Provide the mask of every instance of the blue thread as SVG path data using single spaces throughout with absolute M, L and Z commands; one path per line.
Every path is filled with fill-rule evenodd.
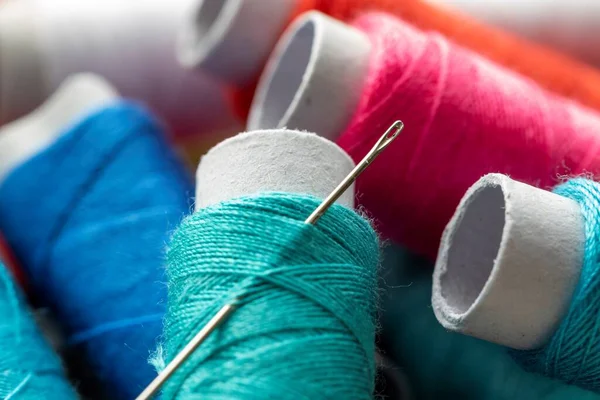
M 378 256 L 378 241 L 369 224 L 351 210 L 335 204 L 314 226 L 304 224 L 304 219 L 320 204 L 316 198 L 298 195 L 270 193 L 259 196 L 239 198 L 204 209 L 185 219 L 173 236 L 168 253 L 169 305 L 164 334 L 166 358 L 171 359 L 214 314 L 226 302 L 239 298 L 237 310 L 191 357 L 165 385 L 163 399 L 186 398 L 220 399 L 229 398 L 258 399 L 372 399 L 374 380 L 375 322 Z M 164 365 L 160 348 L 155 364 Z
M 67 341 L 76 342 L 97 375 L 109 390 L 110 398 L 131 399 L 157 374 L 146 361 L 162 331 L 162 323 L 159 318 L 135 322 L 136 318 L 165 313 L 166 287 L 164 273 L 164 252 L 169 235 L 190 208 L 189 199 L 192 193 L 189 177 L 170 150 L 154 120 L 141 108 L 124 102 L 103 109 L 88 116 L 71 127 L 54 144 L 13 171 L 0 187 L 0 227 L 22 264 L 40 301 L 51 309 L 69 336 Z
M 59 359 L 54 353 L 39 331 L 18 289 L 4 266 L 0 264 L 0 398 L 7 400 L 14 399 L 35 400 L 48 398 L 49 394 L 54 398 L 62 400 L 76 399 L 77 397 L 66 379 Z
M 510 356 L 504 347 L 446 330 L 439 324 L 432 311 L 431 300 L 432 279 L 431 274 L 433 267 L 429 261 L 417 257 L 398 247 L 390 247 L 384 252 L 381 285 L 384 292 L 382 304 L 383 344 L 391 357 L 395 359 L 407 376 L 415 399 L 424 400 L 600 400 L 600 395 L 541 375 L 525 371 Z
M 572 199 L 580 205 L 584 222 L 585 236 L 584 257 L 579 281 L 574 293 L 569 310 L 559 327 L 550 340 L 543 348 L 529 351 L 510 351 L 514 356 L 526 369 L 595 391 L 600 391 L 600 277 L 599 273 L 600 259 L 600 185 L 590 180 L 577 178 L 555 187 L 554 193 Z

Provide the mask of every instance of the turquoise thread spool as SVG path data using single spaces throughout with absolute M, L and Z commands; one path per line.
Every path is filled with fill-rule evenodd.
M 176 355 L 171 355 L 172 360 L 163 370 L 155 381 L 145 389 L 138 399 L 146 399 L 152 396 L 160 387 L 194 351 L 206 338 L 218 324 L 222 324 L 234 308 L 240 307 L 236 303 L 244 299 L 245 295 L 231 297 L 226 304 L 220 308 L 219 312 L 210 319 L 207 319 L 198 333 L 188 340 L 185 346 L 181 347 Z M 324 213 L 353 183 L 356 178 L 373 160 L 376 156 L 388 146 L 403 128 L 403 124 L 398 120 L 383 135 L 365 157 L 342 181 L 331 193 L 310 215 L 305 221 L 305 225 L 314 224 Z M 311 142 L 322 150 L 328 146 L 329 153 L 335 155 L 344 153 L 332 144 L 301 132 L 283 132 L 276 135 L 279 139 L 284 138 L 302 138 L 305 145 Z M 225 144 L 216 147 L 221 152 L 229 146 L 235 148 L 241 144 L 243 148 L 244 138 L 266 143 L 267 147 L 272 143 L 263 140 L 269 138 L 274 132 L 268 131 L 266 132 L 256 132 L 254 136 L 249 134 L 241 135 Z M 241 180 L 243 184 L 239 185 L 239 176 L 238 181 L 232 180 L 224 180 L 230 184 L 224 186 L 234 193 L 244 190 L 237 186 L 244 187 L 246 180 Z M 315 154 L 319 154 L 314 161 L 323 163 L 322 154 L 314 151 L 314 147 L 306 146 L 304 150 L 310 149 L 309 157 L 315 158 Z M 234 168 L 228 168 L 227 171 L 235 171 L 237 167 L 243 173 L 247 170 L 239 167 L 248 162 L 246 158 L 240 163 L 233 163 Z M 268 186 L 282 178 L 266 174 L 270 178 L 260 184 Z M 285 163 L 290 152 L 286 149 L 283 157 L 279 157 L 279 161 Z M 218 169 L 207 168 L 209 177 Z M 198 182 L 204 173 L 199 167 Z M 163 360 L 159 358 L 156 362 L 164 367 Z M 253 144 L 250 148 L 263 150 L 265 150 Z M 214 159 L 219 160 L 223 158 L 209 158 L 208 165 Z M 298 186 L 307 185 L 303 179 Z M 286 172 L 286 168 L 273 170 Z M 283 149 L 275 147 L 275 151 Z M 205 158 L 204 163 L 207 163 Z
M 600 391 L 600 365 L 598 357 L 598 261 L 598 228 L 600 200 L 600 186 L 594 181 L 576 178 L 556 187 L 554 193 L 521 183 L 499 174 L 489 174 L 482 178 L 467 191 L 443 236 L 433 281 L 433 306 L 438 319 L 446 328 L 510 347 L 514 358 L 525 369 L 594 391 Z
M 313 227 L 302 222 L 319 203 L 315 198 L 286 194 L 265 195 L 240 198 L 203 209 L 185 220 L 174 235 L 168 254 L 169 306 L 164 333 L 167 357 L 172 358 L 213 315 L 224 304 L 237 298 L 236 311 L 193 354 L 166 384 L 162 398 L 181 398 L 196 393 L 208 398 L 223 396 L 246 398 L 346 398 L 369 399 L 373 393 L 375 370 L 374 360 L 375 344 L 376 276 L 378 261 L 378 242 L 367 222 L 350 210 L 336 205 Z

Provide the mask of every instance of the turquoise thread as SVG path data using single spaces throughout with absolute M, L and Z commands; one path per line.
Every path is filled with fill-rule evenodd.
M 600 400 L 600 395 L 541 375 L 525 371 L 507 353 L 506 348 L 468 336 L 445 330 L 439 323 L 434 315 L 431 305 L 432 275 L 433 265 L 427 260 L 399 247 L 390 246 L 385 249 L 381 274 L 382 300 L 381 322 L 383 329 L 382 345 L 406 374 L 413 393 L 413 400 Z
M 600 391 L 600 273 L 600 185 L 590 180 L 576 178 L 554 188 L 555 193 L 576 201 L 580 206 L 584 221 L 585 239 L 584 256 L 579 283 L 576 288 L 567 314 L 551 339 L 543 348 L 530 351 L 516 351 L 512 352 L 515 357 L 526 369 L 595 391 Z
M 204 399 L 229 398 L 260 399 L 270 398 L 285 399 L 311 398 L 370 399 L 373 394 L 377 291 L 378 243 L 376 235 L 367 222 L 352 211 L 338 205 L 333 206 L 314 227 L 302 222 L 319 203 L 314 197 L 272 193 L 254 197 L 244 197 L 204 209 L 185 219 L 173 236 L 168 255 L 169 301 L 164 333 L 164 348 L 159 348 L 154 365 L 165 365 L 225 303 L 239 297 L 239 306 L 232 316 L 204 343 L 165 385 L 162 399 L 187 398 L 196 394 Z
M 4 266 L 0 263 L 0 399 L 17 399 L 32 400 L 52 398 L 64 400 L 77 399 L 76 395 L 66 379 L 59 358 L 52 350 L 41 334 L 11 277 Z

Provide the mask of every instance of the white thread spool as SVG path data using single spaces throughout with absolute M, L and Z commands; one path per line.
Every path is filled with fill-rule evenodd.
M 296 4 L 296 0 L 279 0 L 275 1 L 253 0 L 196 0 L 179 34 L 177 51 L 180 62 L 187 67 L 196 67 L 228 83 L 241 85 L 251 82 L 253 78 L 259 74 L 262 67 L 290 16 Z
M 0 183 L 17 166 L 52 144 L 57 139 L 67 126 L 80 117 L 94 109 L 105 105 L 119 97 L 117 91 L 107 82 L 101 78 L 92 74 L 78 74 L 68 79 L 59 87 L 55 93 L 38 108 L 22 118 L 0 127 Z
M 367 37 L 361 32 L 321 13 L 314 11 L 303 14 L 291 25 L 277 45 L 261 79 L 251 109 L 248 124 L 249 130 L 287 127 L 293 129 L 303 129 L 319 133 L 320 135 L 333 140 L 337 137 L 349 122 L 358 104 L 365 76 L 367 71 L 371 46 Z
M 483 177 L 468 190 L 444 232 L 434 273 L 432 302 L 435 313 L 441 324 L 448 329 L 518 349 L 531 349 L 541 347 L 554 332 L 566 312 L 579 277 L 583 256 L 584 232 L 583 221 L 578 204 L 570 199 L 515 181 L 501 174 L 490 174 Z
M 173 126 L 184 127 L 192 132 L 219 129 L 232 125 L 233 118 L 225 104 L 224 96 L 218 84 L 204 75 L 188 71 L 178 64 L 175 53 L 176 33 L 193 0 L 84 0 L 8 0 L 0 4 L 0 75 L 1 123 L 28 113 L 44 101 L 70 75 L 82 72 L 96 73 L 110 81 L 124 96 L 142 101 Z M 28 95 L 21 94 L 24 89 Z
M 320 198 L 326 197 L 354 169 L 354 162 L 344 151 L 335 144 L 312 133 L 282 129 L 246 132 L 225 140 L 210 150 L 200 161 L 196 176 L 196 210 L 232 198 L 268 191 L 278 191 L 313 195 Z M 354 184 L 336 202 L 352 209 L 354 204 Z
M 597 39 L 600 34 L 600 25 L 597 20 L 600 15 L 600 2 L 593 0 L 450 0 L 427 0 L 441 6 L 455 9 L 470 15 L 477 19 L 540 43 L 551 46 L 571 54 L 597 66 L 600 66 L 600 50 L 597 44 Z

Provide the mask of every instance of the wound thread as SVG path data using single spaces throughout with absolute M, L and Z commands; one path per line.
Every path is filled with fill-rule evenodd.
M 523 351 L 512 350 L 511 353 L 519 363 L 529 370 L 598 392 L 600 391 L 600 322 L 598 316 L 600 305 L 600 238 L 600 184 L 583 178 L 574 178 L 556 187 L 552 192 L 576 201 L 580 205 L 585 231 L 584 258 L 582 262 L 581 274 L 567 313 L 556 331 L 545 346 L 540 349 Z
M 53 352 L 36 325 L 19 289 L 4 266 L 0 263 L 0 351 L 2 355 L 0 359 L 0 398 L 5 399 L 16 399 L 35 400 L 49 397 L 67 400 L 76 400 L 77 396 L 65 377 L 59 357 Z
M 55 143 L 15 169 L 0 186 L 0 229 L 14 250 L 41 305 L 50 308 L 67 335 L 67 345 L 87 363 L 112 399 L 132 399 L 157 375 L 147 360 L 161 332 L 167 294 L 164 273 L 164 252 L 169 235 L 190 208 L 189 199 L 193 193 L 189 178 L 163 138 L 159 125 L 143 109 L 123 101 L 107 107 L 78 121 L 63 133 Z M 83 390 L 89 382 L 82 378 Z
M 378 243 L 376 235 L 367 222 L 352 211 L 334 204 L 315 226 L 303 222 L 321 201 L 310 196 L 270 193 L 256 196 L 242 197 L 202 209 L 184 220 L 173 236 L 168 253 L 169 303 L 164 332 L 164 346 L 160 348 L 155 361 L 156 365 L 166 365 L 224 304 L 237 300 L 238 306 L 232 315 L 204 342 L 166 383 L 162 393 L 165 400 L 198 395 L 207 398 L 339 398 L 372 399 L 375 373 L 374 356 L 375 348 L 376 278 L 378 262 Z
M 377 139 L 377 133 L 399 118 L 407 125 L 392 147 L 357 180 L 358 200 L 378 222 L 380 232 L 415 251 L 434 257 L 437 251 L 441 234 L 467 189 L 484 174 L 500 172 L 520 181 L 546 189 L 554 187 L 561 176 L 600 172 L 600 134 L 600 115 L 573 102 L 544 91 L 533 82 L 494 64 L 434 33 L 424 33 L 390 16 L 374 13 L 361 16 L 353 25 L 369 36 L 372 46 L 370 68 L 357 111 L 346 129 L 338 139 L 338 144 L 355 160 L 360 159 Z

